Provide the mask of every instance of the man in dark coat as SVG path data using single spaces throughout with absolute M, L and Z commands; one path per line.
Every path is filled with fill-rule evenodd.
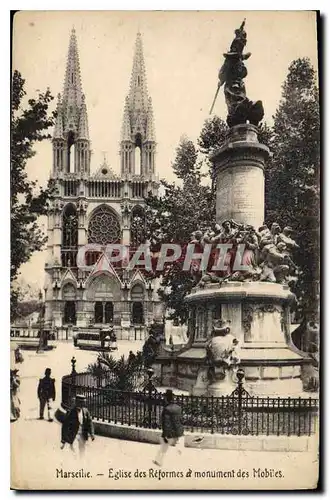
M 181 448 L 184 444 L 183 439 L 179 439 L 183 436 L 184 430 L 182 422 L 182 412 L 180 406 L 173 402 L 173 393 L 170 389 L 165 392 L 165 405 L 161 416 L 162 426 L 162 434 L 160 448 L 154 461 L 155 465 L 162 466 L 164 457 L 170 446 L 177 447 L 178 453 L 181 454 Z
M 47 368 L 45 371 L 45 378 L 39 379 L 39 383 L 37 393 L 39 399 L 40 405 L 39 419 L 42 420 L 44 419 L 44 410 L 47 403 L 48 417 L 48 421 L 53 422 L 52 409 L 53 411 L 52 404 L 55 400 L 56 395 L 55 388 L 55 379 L 50 377 L 51 373 L 51 369 Z
M 76 395 L 75 404 L 67 413 L 63 421 L 61 435 L 61 448 L 62 450 L 67 442 L 75 453 L 75 448 L 74 444 L 77 440 L 79 451 L 81 456 L 84 454 L 87 441 L 90 435 L 92 441 L 94 441 L 94 428 L 91 416 L 86 406 L 86 398 L 82 395 Z

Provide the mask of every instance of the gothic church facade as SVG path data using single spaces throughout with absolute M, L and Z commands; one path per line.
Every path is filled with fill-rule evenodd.
M 63 94 L 58 96 L 57 116 L 53 134 L 53 166 L 51 179 L 54 189 L 48 213 L 48 243 L 45 270 L 45 322 L 48 327 L 60 329 L 66 328 L 99 329 L 113 323 L 118 338 L 132 338 L 132 331 L 136 327 L 147 327 L 153 320 L 162 318 L 162 308 L 157 292 L 157 283 L 146 280 L 140 270 L 127 271 L 123 266 L 110 263 L 104 249 L 107 244 L 121 243 L 127 245 L 138 244 L 139 226 L 144 223 L 144 200 L 148 193 L 157 194 L 159 185 L 155 171 L 156 146 L 152 102 L 148 95 L 141 33 L 137 34 L 129 92 L 125 101 L 120 144 L 120 176 L 114 173 L 105 160 L 95 173 L 91 173 L 91 143 L 89 137 L 87 109 L 87 100 L 83 94 L 76 34 L 73 28 L 70 38 Z M 81 267 L 78 252 L 87 244 L 94 244 L 95 250 L 85 253 L 85 268 Z

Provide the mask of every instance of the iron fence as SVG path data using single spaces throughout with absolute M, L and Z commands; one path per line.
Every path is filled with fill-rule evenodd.
M 318 400 L 314 398 L 291 398 L 251 396 L 243 387 L 243 374 L 239 380 L 236 388 L 231 395 L 223 397 L 175 395 L 173 400 L 181 406 L 183 423 L 186 430 L 202 433 L 206 432 L 233 435 L 276 435 L 295 436 L 310 435 L 316 432 L 318 413 Z M 157 391 L 151 380 L 151 376 L 141 391 L 122 391 L 111 388 L 104 379 L 101 386 L 97 377 L 88 373 L 73 373 L 62 378 L 62 405 L 66 410 L 72 405 L 76 394 L 83 394 L 86 398 L 86 405 L 93 418 L 105 422 L 111 422 L 124 425 L 157 429 L 161 429 L 161 417 L 164 401 L 163 394 Z

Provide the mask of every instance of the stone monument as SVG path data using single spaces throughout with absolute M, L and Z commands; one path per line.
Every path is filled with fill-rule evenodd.
M 247 41 L 244 22 L 235 32 L 235 38 L 228 52 L 224 54 L 225 61 L 219 72 L 219 80 L 216 98 L 223 83 L 226 103 L 228 108 L 227 122 L 230 128 L 225 142 L 212 154 L 211 159 L 215 172 L 217 189 L 215 230 L 210 234 L 199 235 L 199 243 L 210 243 L 213 247 L 213 263 L 219 256 L 218 243 L 231 245 L 224 260 L 226 268 L 218 271 L 200 272 L 199 281 L 186 298 L 189 309 L 188 333 L 189 341 L 186 347 L 171 357 L 164 356 L 162 363 L 162 381 L 165 385 L 175 377 L 179 388 L 188 390 L 195 395 L 205 394 L 218 396 L 230 394 L 235 386 L 237 366 L 245 370 L 245 388 L 251 394 L 271 396 L 296 396 L 302 394 L 301 365 L 306 361 L 293 346 L 290 335 L 290 307 L 295 299 L 289 288 L 290 280 L 296 279 L 296 267 L 290 256 L 296 244 L 292 238 L 290 228 L 281 229 L 275 221 L 269 229 L 264 223 L 264 167 L 270 153 L 269 148 L 258 141 L 258 125 L 264 114 L 262 102 L 248 100 L 244 83 L 247 72 L 244 62 L 252 54 L 243 52 Z M 235 269 L 235 262 L 239 262 L 244 268 Z

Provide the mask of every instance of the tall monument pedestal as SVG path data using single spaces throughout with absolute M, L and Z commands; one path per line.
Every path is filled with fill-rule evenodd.
M 210 158 L 214 165 L 217 180 L 216 199 L 216 221 L 220 223 L 227 219 L 232 219 L 239 223 L 250 224 L 257 229 L 264 223 L 264 169 L 265 161 L 269 156 L 269 148 L 258 141 L 258 128 L 250 124 L 241 124 L 231 128 L 226 141 L 224 145 L 214 152 Z

